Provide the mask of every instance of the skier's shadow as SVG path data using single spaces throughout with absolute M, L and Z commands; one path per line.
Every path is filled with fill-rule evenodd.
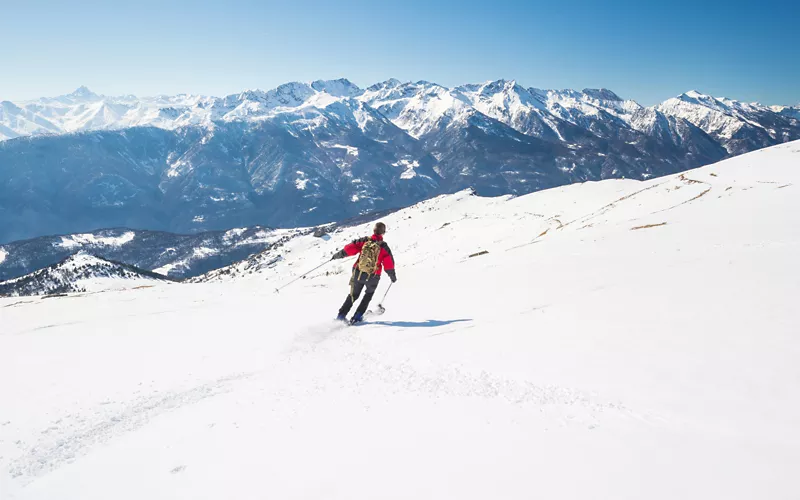
M 470 319 L 457 319 L 455 320 L 429 320 L 420 322 L 404 321 L 370 321 L 369 324 L 407 328 L 430 328 L 444 326 L 464 322 L 470 322 L 474 320 Z

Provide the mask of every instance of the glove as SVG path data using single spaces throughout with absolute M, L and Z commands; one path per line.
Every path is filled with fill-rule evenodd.
M 392 283 L 395 283 L 397 280 L 396 273 L 394 269 L 390 270 L 386 270 L 387 275 L 390 277 Z
M 345 251 L 344 250 L 340 250 L 340 251 L 336 253 L 332 256 L 331 260 L 335 260 L 345 258 L 347 255 Z

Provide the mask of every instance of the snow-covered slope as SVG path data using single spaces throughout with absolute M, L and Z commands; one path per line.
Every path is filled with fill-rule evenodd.
M 570 185 L 519 197 L 482 198 L 466 192 L 439 197 L 385 217 L 399 279 L 384 302 L 388 313 L 354 329 L 330 322 L 346 293 L 350 262 L 336 261 L 276 294 L 272 290 L 320 264 L 347 241 L 366 233 L 370 224 L 334 231 L 328 240 L 307 235 L 287 241 L 275 266 L 230 280 L 50 299 L 0 299 L 0 487 L 8 499 L 273 498 L 438 498 L 795 499 L 800 453 L 798 298 L 800 143 L 794 142 L 672 176 L 647 181 L 615 180 Z M 384 279 L 375 301 L 388 289 Z
M 171 282 L 167 277 L 125 264 L 111 261 L 83 252 L 78 252 L 57 263 L 24 276 L 0 282 L 0 296 L 18 296 L 62 294 L 76 292 L 96 292 L 112 290 L 119 290 Z

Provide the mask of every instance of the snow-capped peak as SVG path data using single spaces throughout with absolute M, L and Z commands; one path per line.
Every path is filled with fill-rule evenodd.
M 718 98 L 704 94 L 695 90 L 691 90 L 671 99 L 665 101 L 654 108 L 665 114 L 685 119 L 711 135 L 730 140 L 743 128 L 760 129 L 759 134 L 769 133 L 758 119 L 765 113 L 774 113 L 770 108 L 757 104 L 749 104 L 726 98 Z
M 472 84 L 464 85 L 455 89 L 462 96 L 479 112 L 497 120 L 524 134 L 536 137 L 557 140 L 563 139 L 559 130 L 564 121 L 547 109 L 547 94 L 535 89 L 527 89 L 518 84 L 515 80 L 497 80 L 478 84 Z
M 435 128 L 438 121 L 445 116 L 466 116 L 462 111 L 478 112 L 501 122 L 524 134 L 555 141 L 564 141 L 582 134 L 574 126 L 601 137 L 615 135 L 615 130 L 631 128 L 635 114 L 639 123 L 632 128 L 639 130 L 647 114 L 636 114 L 644 108 L 632 100 L 626 100 L 606 88 L 575 90 L 543 90 L 523 87 L 516 80 L 496 80 L 450 88 L 423 80 L 404 83 L 394 78 L 371 85 L 365 90 L 344 78 L 307 82 L 290 82 L 269 90 L 248 90 L 221 98 L 185 95 L 138 98 L 134 96 L 109 97 L 96 94 L 84 86 L 62 96 L 17 103 L 3 102 L 0 106 L 0 141 L 17 137 L 80 131 L 124 129 L 135 126 L 151 126 L 168 129 L 190 126 L 210 127 L 217 121 L 258 121 L 300 109 L 325 108 L 339 100 L 356 99 L 379 112 L 394 123 L 417 137 Z M 730 141 L 742 126 L 761 129 L 759 143 L 767 144 L 792 138 L 800 112 L 798 107 L 770 107 L 711 96 L 695 90 L 691 90 L 652 108 L 660 113 L 689 121 L 713 136 Z
M 341 78 L 334 80 L 317 80 L 311 83 L 312 88 L 317 91 L 326 93 L 336 97 L 355 97 L 362 94 L 363 90 L 345 78 Z
M 489 81 L 485 82 L 480 88 L 480 92 L 483 94 L 493 94 L 499 92 L 506 92 L 514 90 L 518 86 L 516 80 L 512 80 L 498 79 L 500 80 Z
M 366 91 L 375 92 L 384 89 L 388 89 L 395 88 L 403 84 L 399 79 L 391 78 L 382 82 L 376 83 L 368 87 Z
M 594 89 L 587 88 L 582 90 L 583 94 L 598 100 L 613 101 L 622 101 L 624 100 L 612 91 L 604 88 Z
M 684 93 L 679 96 L 679 98 L 683 96 L 694 99 L 698 99 L 707 98 L 708 96 L 696 90 L 688 90 L 690 91 Z
M 396 125 L 405 130 L 412 136 L 417 138 L 436 128 L 458 122 L 462 122 L 474 110 L 462 94 L 437 84 L 424 81 L 419 81 L 414 83 L 410 82 L 394 86 L 371 87 L 358 98 L 379 111 Z
M 10 101 L 0 101 L 0 119 L 2 119 L 5 113 L 18 113 L 22 111 L 20 107 Z
M 64 96 L 76 100 L 95 100 L 100 98 L 101 96 L 91 91 L 87 86 L 81 86 L 71 93 Z
M 307 100 L 310 96 L 314 95 L 314 91 L 309 84 L 299 82 L 290 82 L 279 86 L 275 89 L 267 92 L 266 95 L 267 99 L 277 104 L 289 107 L 298 106 Z

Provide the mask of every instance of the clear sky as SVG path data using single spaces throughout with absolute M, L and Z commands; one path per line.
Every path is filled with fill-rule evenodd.
M 786 0 L 606 0 L 457 0 L 276 0 L 128 0 L 122 1 L 0 0 L 0 100 L 17 100 L 68 93 L 81 84 L 106 95 L 199 93 L 222 96 L 250 88 L 267 89 L 288 81 L 346 77 L 362 87 L 392 77 L 404 80 L 429 80 L 448 86 L 503 78 L 540 88 L 568 88 L 605 87 L 648 106 L 691 89 L 715 95 L 771 104 L 797 104 L 800 100 L 800 40 L 797 35 L 800 1 Z

